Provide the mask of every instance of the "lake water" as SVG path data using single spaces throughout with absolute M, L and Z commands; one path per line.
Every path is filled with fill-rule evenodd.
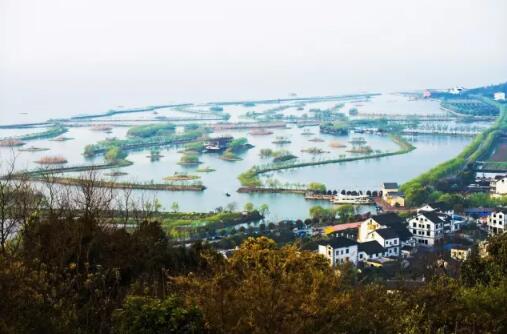
M 202 154 L 199 159 L 204 163 L 198 167 L 209 166 L 217 171 L 210 173 L 195 173 L 196 167 L 185 167 L 177 164 L 181 156 L 177 148 L 162 149 L 162 159 L 152 162 L 147 156 L 149 151 L 129 152 L 128 158 L 133 164 L 120 170 L 129 174 L 116 179 L 161 183 L 164 177 L 183 172 L 201 176 L 201 181 L 208 188 L 202 192 L 149 192 L 149 196 L 157 197 L 166 209 L 170 209 L 171 203 L 178 202 L 181 211 L 208 211 L 233 203 L 239 209 L 248 201 L 255 205 L 268 204 L 270 211 L 269 218 L 273 220 L 307 218 L 310 206 L 317 205 L 330 206 L 328 202 L 306 201 L 301 195 L 289 194 L 241 194 L 236 192 L 240 185 L 237 176 L 254 165 L 269 163 L 270 159 L 261 158 L 259 152 L 264 148 L 289 150 L 302 161 L 311 161 L 315 159 L 330 159 L 354 155 L 349 152 L 351 139 L 360 135 L 375 152 L 395 151 L 399 148 L 386 136 L 362 134 L 351 134 L 347 136 L 320 135 L 318 127 L 300 128 L 292 126 L 285 129 L 273 129 L 273 135 L 259 136 L 250 135 L 247 130 L 222 132 L 237 137 L 246 137 L 255 147 L 240 155 L 243 160 L 233 162 L 221 160 L 217 154 Z M 284 170 L 261 175 L 263 180 L 274 178 L 282 183 L 296 183 L 323 182 L 329 189 L 364 190 L 379 190 L 382 182 L 395 182 L 402 183 L 418 175 L 432 167 L 457 155 L 471 139 L 470 137 L 448 136 L 417 136 L 407 138 L 416 146 L 415 150 L 407 154 L 375 159 Z M 85 146 L 110 137 L 124 138 L 129 127 L 115 127 L 110 134 L 94 131 L 87 127 L 72 127 L 64 136 L 74 139 L 68 141 L 34 140 L 27 143 L 25 147 L 33 146 L 51 149 L 44 152 L 21 152 L 7 148 L 0 148 L 0 158 L 2 162 L 10 160 L 15 154 L 17 169 L 31 169 L 40 167 L 33 162 L 46 155 L 56 155 L 65 157 L 70 165 L 102 162 L 102 156 L 88 161 L 82 154 Z M 344 112 L 353 106 L 362 113 L 434 115 L 443 114 L 437 101 L 409 100 L 406 96 L 389 94 L 374 97 L 366 101 L 362 99 L 345 99 L 332 101 L 310 102 L 291 101 L 281 104 L 291 106 L 281 112 L 287 115 L 300 115 L 314 108 L 326 109 L 345 102 Z M 224 112 L 230 113 L 232 122 L 246 121 L 244 115 L 249 111 L 262 112 L 281 105 L 277 103 L 270 103 L 247 107 L 240 105 L 224 105 Z M 110 120 L 139 119 L 148 121 L 157 116 L 187 116 L 195 114 L 162 109 L 156 113 L 148 112 L 110 116 Z M 45 129 L 0 129 L 0 137 L 16 136 Z M 290 144 L 281 146 L 271 143 L 279 135 L 291 140 Z M 326 152 L 317 155 L 301 152 L 302 149 L 316 147 Z M 348 147 L 335 149 L 330 146 L 331 141 L 339 141 Z M 192 106 L 192 110 L 206 110 L 210 106 Z M 321 138 L 323 142 L 311 142 L 310 138 Z M 226 197 L 225 193 L 230 193 L 231 197 Z

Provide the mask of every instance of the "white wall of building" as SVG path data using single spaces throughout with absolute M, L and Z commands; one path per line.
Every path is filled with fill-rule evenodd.
M 505 93 L 503 92 L 498 92 L 494 93 L 494 100 L 499 101 L 505 101 L 506 99 Z
M 496 180 L 495 185 L 495 193 L 499 195 L 503 195 L 507 194 L 507 177 L 503 177 L 503 178 Z
M 501 211 L 495 212 L 494 210 L 488 217 L 487 224 L 488 228 L 488 232 L 493 235 L 494 234 L 500 234 L 505 232 L 507 214 Z
M 346 247 L 334 248 L 328 245 L 319 245 L 318 252 L 330 260 L 330 262 L 333 266 L 337 264 L 342 264 L 348 262 L 350 262 L 357 266 L 358 254 L 358 249 L 357 245 L 354 245 Z
M 412 232 L 416 245 L 433 246 L 442 240 L 444 235 L 443 222 L 435 223 L 428 219 L 422 214 L 418 214 L 417 216 L 409 220 L 409 227 L 410 232 Z

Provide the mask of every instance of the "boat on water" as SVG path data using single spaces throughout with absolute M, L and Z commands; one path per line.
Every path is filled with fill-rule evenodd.
M 338 194 L 331 200 L 333 204 L 358 204 L 356 205 L 371 204 L 375 202 L 368 196 L 364 195 L 346 195 Z
M 232 140 L 233 138 L 229 136 L 221 136 L 223 137 L 212 138 L 210 139 L 204 144 L 205 152 L 211 153 L 216 152 L 220 152 L 224 151 Z
M 273 132 L 265 129 L 263 128 L 258 128 L 260 129 L 255 129 L 249 132 L 250 135 L 259 136 L 264 135 L 268 135 L 273 134 Z

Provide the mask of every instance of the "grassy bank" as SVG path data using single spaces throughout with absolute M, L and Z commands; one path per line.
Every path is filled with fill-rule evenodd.
M 390 134 L 389 136 L 393 142 L 399 146 L 399 150 L 392 152 L 365 155 L 363 156 L 352 157 L 333 159 L 317 161 L 305 162 L 289 161 L 281 163 L 264 166 L 259 167 L 255 166 L 238 176 L 238 178 L 242 186 L 247 187 L 258 187 L 262 186 L 262 183 L 258 177 L 259 174 L 275 171 L 294 168 L 298 168 L 321 165 L 355 161 L 362 160 L 373 159 L 402 154 L 406 154 L 416 148 L 412 145 L 401 136 L 394 134 Z
M 489 153 L 494 145 L 498 135 L 507 130 L 507 106 L 495 102 L 490 100 L 485 100 L 497 107 L 501 111 L 499 116 L 492 126 L 476 136 L 463 150 L 459 155 L 447 161 L 436 166 L 424 173 L 402 185 L 402 189 L 408 196 L 409 205 L 412 196 L 416 197 L 418 193 L 426 187 L 434 185 L 440 179 L 458 174 L 468 166 Z
M 23 171 L 17 174 L 17 176 L 22 176 L 35 177 L 50 174 L 54 174 L 74 172 L 82 172 L 94 170 L 100 170 L 117 168 L 126 167 L 134 164 L 130 161 L 126 160 L 118 160 L 113 162 L 101 164 L 91 165 L 84 165 L 70 166 L 54 168 L 40 168 L 35 170 L 27 171 Z
M 202 231 L 207 231 L 221 229 L 244 223 L 256 222 L 263 218 L 258 211 L 255 210 L 250 212 L 234 212 L 226 211 L 206 213 L 181 213 L 177 212 L 169 213 L 164 213 L 162 226 L 167 230 L 168 234 L 174 237 L 189 237 L 193 234 L 197 234 Z
M 96 180 L 94 183 L 96 187 L 112 189 L 126 189 L 147 190 L 170 191 L 202 191 L 207 188 L 198 182 L 186 185 L 184 184 L 156 183 L 148 183 L 121 182 L 102 180 Z M 86 179 L 66 177 L 57 177 L 51 176 L 46 178 L 42 177 L 33 177 L 32 180 L 37 181 L 46 182 L 70 186 L 78 186 L 88 181 Z
M 86 146 L 85 148 L 84 155 L 90 157 L 100 154 L 102 154 L 112 147 L 117 147 L 124 151 L 149 148 L 187 143 L 195 140 L 201 137 L 205 133 L 200 130 L 191 130 L 182 134 L 178 134 L 159 136 L 144 138 L 134 138 L 119 140 L 121 139 L 113 139 L 101 141 L 96 144 Z
M 56 137 L 61 135 L 67 132 L 68 130 L 67 128 L 59 125 L 58 125 L 51 127 L 44 131 L 32 133 L 15 137 L 15 139 L 22 140 L 20 141 L 25 141 L 43 139 L 47 139 Z

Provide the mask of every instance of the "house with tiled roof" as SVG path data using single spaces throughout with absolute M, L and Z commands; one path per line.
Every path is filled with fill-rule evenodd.
M 318 253 L 324 256 L 329 260 L 331 265 L 343 264 L 349 262 L 357 265 L 358 244 L 353 240 L 342 237 L 337 237 L 329 240 L 323 241 L 319 243 L 318 248 Z
M 488 233 L 491 235 L 501 234 L 505 232 L 506 231 L 507 217 L 507 209 L 505 208 L 500 208 L 492 211 L 490 215 L 488 216 L 487 221 L 487 225 Z
M 403 207 L 405 204 L 404 194 L 399 190 L 399 187 L 397 183 L 393 182 L 386 182 L 382 184 L 382 199 L 391 206 L 396 206 Z
M 379 243 L 375 240 L 366 242 L 358 243 L 358 261 L 365 261 L 378 259 L 384 257 L 386 254 L 386 249 Z
M 435 246 L 443 241 L 444 233 L 444 227 L 445 219 L 435 212 L 426 212 L 422 211 L 409 220 L 409 228 L 417 245 L 426 246 Z
M 359 227 L 358 238 L 358 242 L 364 242 L 372 240 L 376 240 L 373 232 L 380 229 L 390 228 L 392 230 L 396 233 L 399 239 L 399 246 L 409 245 L 410 246 L 414 245 L 412 234 L 407 228 L 405 220 L 395 213 L 390 212 L 369 217 L 367 220 L 363 221 Z
M 454 213 L 452 206 L 444 202 L 432 202 L 424 205 L 417 210 L 418 214 L 421 211 L 429 212 L 430 211 L 441 213 L 449 215 L 453 215 Z
M 506 195 L 507 195 L 507 175 L 498 175 L 491 181 L 490 186 L 490 190 L 492 194 L 493 197 L 500 197 Z
M 384 228 L 378 229 L 371 234 L 371 238 L 378 242 L 386 251 L 386 256 L 399 256 L 400 252 L 400 238 L 397 232 L 393 228 L 388 227 Z
M 450 205 L 443 202 L 432 202 L 424 205 L 416 211 L 418 212 L 416 213 L 432 212 L 438 215 L 444 222 L 444 234 L 457 232 L 462 228 L 465 223 L 465 219 L 460 216 L 455 214 L 453 209 Z

